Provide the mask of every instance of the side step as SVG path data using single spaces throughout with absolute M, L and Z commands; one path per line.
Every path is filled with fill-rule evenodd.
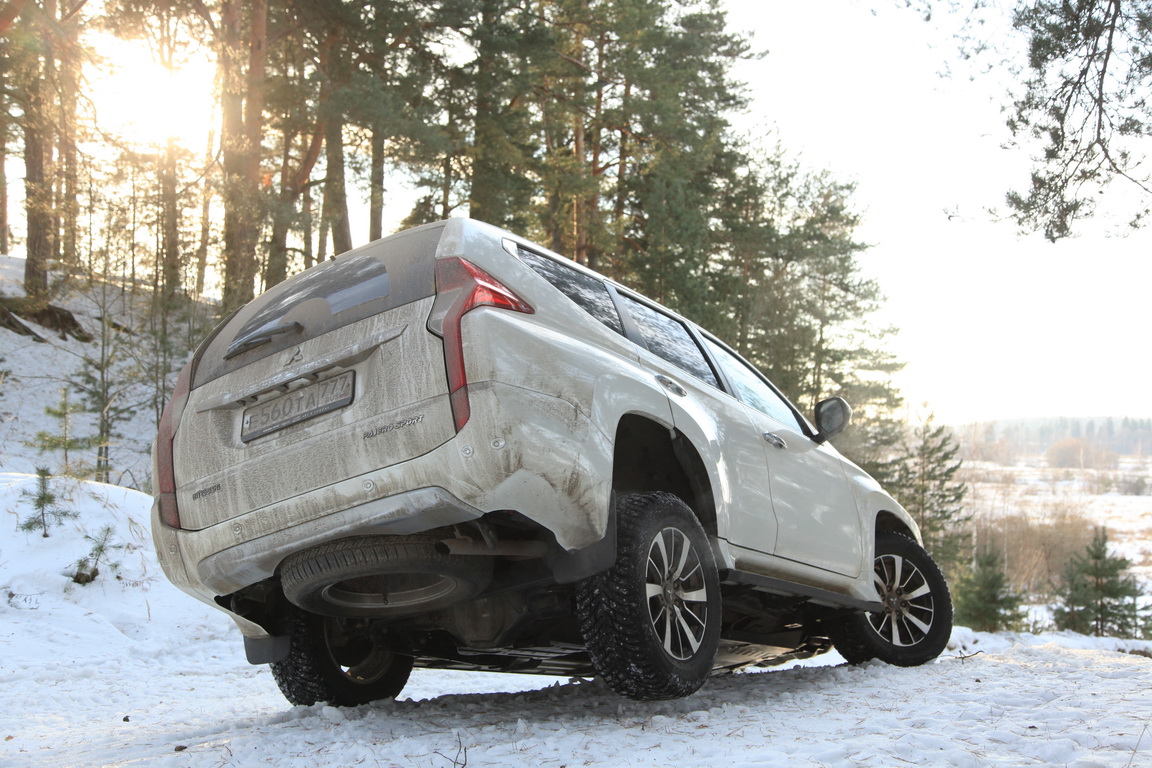
M 817 604 L 840 608 L 848 608 L 855 611 L 874 613 L 885 609 L 880 601 L 867 601 L 831 591 L 759 574 L 733 569 L 723 569 L 719 573 L 721 583 L 747 585 L 752 586 L 759 590 L 778 595 L 804 597 Z

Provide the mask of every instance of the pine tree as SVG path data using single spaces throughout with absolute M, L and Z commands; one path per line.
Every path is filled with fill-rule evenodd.
M 1135 606 L 1135 601 L 1142 593 L 1134 577 L 1125 573 L 1131 564 L 1125 557 L 1108 554 L 1107 530 L 1098 526 L 1092 541 L 1081 554 L 1073 557 L 1066 567 L 1060 596 L 1061 604 L 1053 611 L 1056 628 L 1099 636 L 1135 637 L 1139 626 L 1139 611 Z
M 953 593 L 955 604 L 955 623 L 980 631 L 992 632 L 1019 628 L 1025 617 L 1021 607 L 1021 596 L 1012 589 L 1007 578 L 1001 553 L 994 551 L 987 551 L 977 555 L 972 569 L 959 579 Z
M 907 441 L 893 463 L 889 477 L 890 489 L 920 527 L 926 547 L 946 574 L 955 572 L 966 559 L 967 533 L 962 526 L 972 518 L 965 511 L 963 502 L 967 492 L 967 485 L 955 477 L 963 462 L 956 458 L 959 447 L 946 427 L 934 425 L 934 415 L 930 415 L 913 431 L 911 443 Z
M 34 513 L 20 523 L 21 530 L 28 531 L 40 530 L 44 538 L 50 537 L 49 528 L 53 525 L 61 525 L 65 519 L 78 517 L 78 513 L 60 505 L 58 495 L 50 488 L 51 474 L 47 468 L 37 468 L 37 487 L 34 491 L 24 490 L 20 496 L 31 504 Z

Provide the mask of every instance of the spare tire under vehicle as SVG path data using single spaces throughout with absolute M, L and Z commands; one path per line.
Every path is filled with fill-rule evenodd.
M 452 555 L 438 550 L 431 536 L 362 536 L 338 540 L 311 548 L 287 557 L 280 567 L 281 586 L 287 599 L 298 607 L 316 614 L 341 617 L 395 617 L 437 610 L 472 599 L 491 581 L 492 559 L 488 557 Z

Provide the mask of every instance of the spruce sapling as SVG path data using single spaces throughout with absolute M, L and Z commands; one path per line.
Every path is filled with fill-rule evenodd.
M 65 519 L 78 517 L 78 512 L 59 505 L 57 494 L 50 489 L 51 474 L 47 468 L 37 468 L 37 485 L 35 491 L 23 490 L 20 496 L 29 502 L 35 513 L 20 523 L 20 529 L 26 531 L 40 530 L 45 538 L 49 537 L 49 529 L 51 525 L 61 525 Z

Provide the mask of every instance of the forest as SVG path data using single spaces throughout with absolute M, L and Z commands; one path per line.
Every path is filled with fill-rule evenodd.
M 94 476 L 113 479 L 117 428 L 135 412 L 159 417 L 175 374 L 215 321 L 296 272 L 401 228 L 463 214 L 508 228 L 646 294 L 713 331 L 763 370 L 805 411 L 824 396 L 844 395 L 856 409 L 857 423 L 836 447 L 883 481 L 920 521 L 930 548 L 956 575 L 978 573 L 980 561 L 970 547 L 955 439 L 930 418 L 908 425 L 892 377 L 901 367 L 884 342 L 894 331 L 873 320 L 883 293 L 859 266 L 869 247 L 861 240 L 853 187 L 827 170 L 806 168 L 768 133 L 741 135 L 732 124 L 750 97 L 731 72 L 737 61 L 762 54 L 732 26 L 720 0 L 38 0 L 13 0 L 0 13 L 0 253 L 23 256 L 22 292 L 0 298 L 0 333 L 31 333 L 29 321 L 87 344 L 50 416 L 61 428 L 38 437 L 38 447 L 54 454 L 95 450 Z M 214 70 L 214 104 L 206 135 L 189 142 L 176 130 L 144 140 L 110 129 L 95 89 L 124 45 L 144 46 L 156 67 L 172 72 L 206 60 Z M 97 327 L 79 324 L 59 299 L 81 293 L 96 309 Z M 95 418 L 94 434 L 81 440 L 69 432 L 72 413 Z M 156 110 L 158 101 L 141 92 L 135 109 Z M 414 187 L 415 197 L 388 193 Z
M 3 152 L 24 164 L 23 200 L 0 199 L 0 251 L 25 254 L 24 296 L 5 298 L 3 311 L 66 327 L 69 320 L 52 305 L 53 295 L 73 285 L 118 285 L 149 296 L 138 325 L 154 348 L 152 409 L 157 415 L 173 371 L 211 322 L 299 270 L 385 234 L 386 189 L 401 178 L 421 192 L 409 209 L 388 212 L 403 227 L 463 214 L 509 228 L 633 287 L 708 327 L 761 367 L 805 410 L 826 394 L 846 394 L 862 414 L 878 417 L 883 441 L 896 440 L 890 417 L 899 401 L 890 376 L 900 366 L 883 347 L 887 330 L 868 321 L 881 299 L 879 286 L 861 275 L 852 186 L 826 172 L 804 169 L 766 136 L 737 136 L 729 120 L 747 101 L 746 87 L 731 77 L 732 64 L 754 53 L 748 41 L 732 31 L 718 0 L 535 0 L 445 0 L 441 2 L 230 2 L 115 0 L 69 3 L 51 1 L 10 4 L 2 58 Z M 216 115 L 198 147 L 185 146 L 170 135 L 147 144 L 107 131 L 89 89 L 118 41 L 146 45 L 156 66 L 174 70 L 194 59 L 214 62 Z M 859 452 L 875 444 L 877 436 L 860 431 Z M 138 109 L 152 108 L 144 93 Z

